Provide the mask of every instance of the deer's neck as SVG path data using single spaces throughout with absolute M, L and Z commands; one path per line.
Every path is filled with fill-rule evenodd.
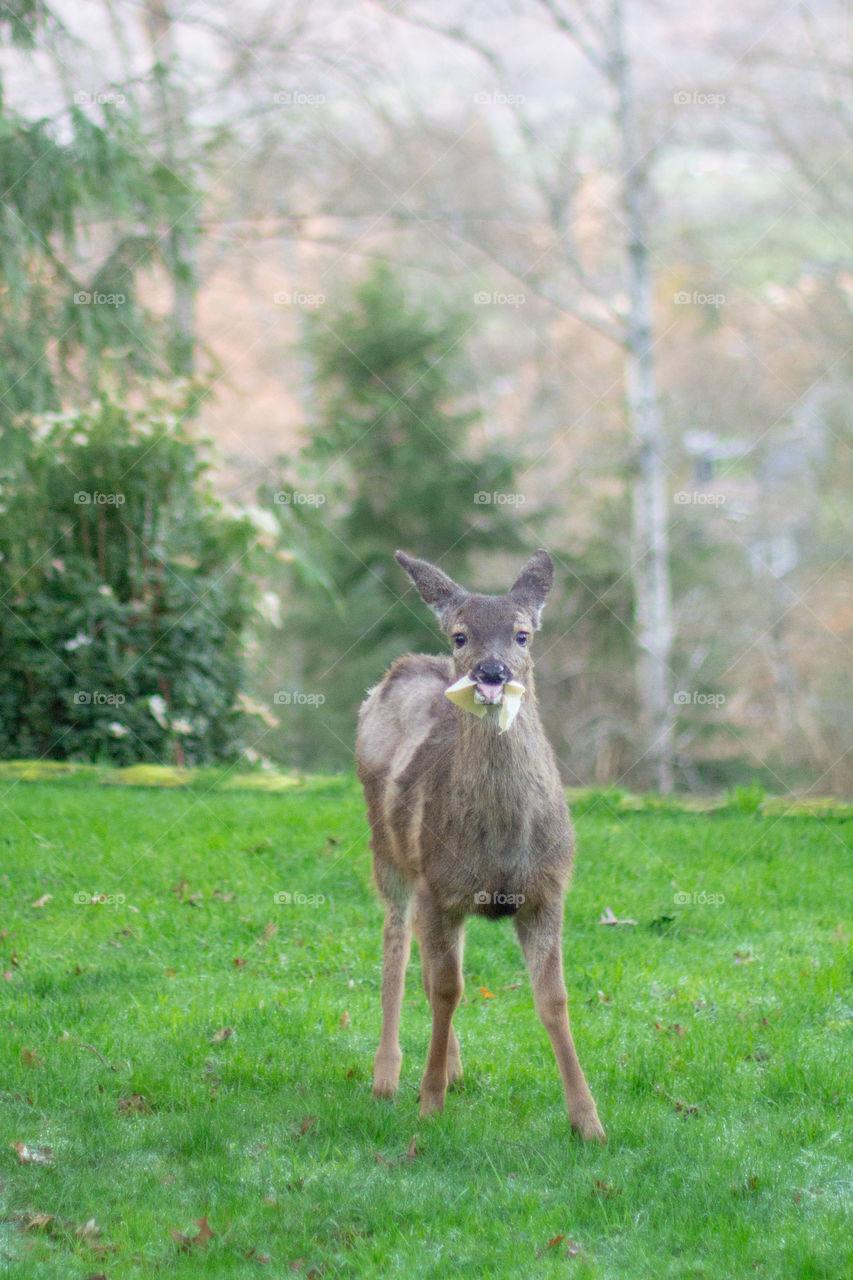
M 531 772 L 544 766 L 550 755 L 539 716 L 533 681 L 529 678 L 516 720 L 504 733 L 499 732 L 498 719 L 490 714 L 480 719 L 466 712 L 460 712 L 452 771 L 455 784 L 469 790 L 481 792 L 493 786 L 505 796 L 516 788 L 523 791 Z

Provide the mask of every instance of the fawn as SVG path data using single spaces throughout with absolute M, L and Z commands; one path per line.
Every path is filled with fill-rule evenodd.
M 562 1078 L 571 1125 L 583 1138 L 607 1141 L 570 1035 L 561 947 L 563 898 L 572 867 L 574 837 L 554 754 L 541 726 L 535 694 L 530 647 L 554 576 L 551 555 L 540 549 L 531 557 L 505 596 L 470 594 L 436 566 L 398 551 L 396 555 L 453 645 L 452 657 L 411 654 L 399 658 L 362 704 L 356 743 L 357 770 L 367 799 L 375 880 L 385 903 L 381 1038 L 374 1062 L 373 1093 L 389 1097 L 397 1091 L 402 1058 L 397 1034 L 413 928 L 419 942 L 424 987 L 432 1012 L 432 1032 L 420 1093 L 421 1116 L 443 1110 L 447 1086 L 463 1075 L 452 1017 L 463 993 L 462 956 L 465 917 L 472 914 L 512 918 L 531 978 L 536 1010 L 549 1035 Z

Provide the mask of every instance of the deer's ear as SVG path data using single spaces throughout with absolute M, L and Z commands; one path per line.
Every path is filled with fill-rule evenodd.
M 535 625 L 538 629 L 541 622 L 541 614 L 547 596 L 553 584 L 554 572 L 553 562 L 547 550 L 541 549 L 536 551 L 521 571 L 508 594 L 517 603 L 530 610 Z
M 425 603 L 433 610 L 443 624 L 448 610 L 461 604 L 468 593 L 440 569 L 426 561 L 413 558 L 398 549 L 394 556 L 410 576 Z

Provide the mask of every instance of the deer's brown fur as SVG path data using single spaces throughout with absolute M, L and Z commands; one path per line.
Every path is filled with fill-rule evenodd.
M 361 707 L 355 757 L 367 800 L 376 883 L 385 902 L 381 1040 L 374 1062 L 374 1093 L 385 1097 L 397 1091 L 401 1062 L 398 1028 L 412 929 L 419 940 L 424 986 L 433 1013 L 432 1033 L 420 1096 L 422 1115 L 443 1110 L 446 1088 L 463 1073 L 452 1018 L 463 992 L 462 959 L 464 920 L 467 915 L 512 916 L 531 978 L 537 1012 L 550 1036 L 563 1081 L 571 1124 L 585 1139 L 606 1139 L 576 1054 L 569 1025 L 561 951 L 563 897 L 571 872 L 574 838 L 554 754 L 540 723 L 529 646 L 554 576 L 550 555 L 538 550 L 505 596 L 471 595 L 433 565 L 398 552 L 396 556 L 457 646 L 450 657 L 408 655 L 398 659 Z M 484 700 L 501 699 L 507 678 L 521 682 L 526 688 L 515 723 L 499 733 L 498 702 L 480 719 L 447 700 L 444 690 L 465 674 L 476 678 Z

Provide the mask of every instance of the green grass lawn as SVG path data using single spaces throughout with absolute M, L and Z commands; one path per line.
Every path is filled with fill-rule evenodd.
M 509 923 L 468 922 L 465 1001 L 455 1017 L 466 1074 L 441 1117 L 419 1120 L 416 1096 L 430 1029 L 414 953 L 403 1016 L 402 1091 L 392 1104 L 371 1098 L 371 1065 L 379 1030 L 381 908 L 372 888 L 362 799 L 353 779 L 311 779 L 278 792 L 228 790 L 206 775 L 185 789 L 107 786 L 100 775 L 34 782 L 0 777 L 0 1122 L 0 1258 L 7 1277 L 364 1277 L 708 1277 L 850 1277 L 851 850 L 853 822 L 840 811 L 798 816 L 724 808 L 701 813 L 585 795 L 575 809 L 580 851 L 565 926 L 566 973 L 575 1043 L 609 1137 L 608 1147 L 584 1146 L 571 1132 L 555 1065 Z M 638 923 L 607 928 L 597 922 L 606 907 Z

